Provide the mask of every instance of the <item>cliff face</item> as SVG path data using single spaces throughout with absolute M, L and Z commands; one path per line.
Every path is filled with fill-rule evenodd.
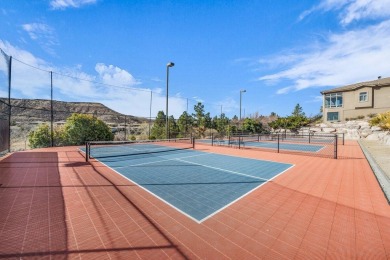
M 54 122 L 63 121 L 73 113 L 91 114 L 97 117 L 107 123 L 114 124 L 124 123 L 126 118 L 126 123 L 140 123 L 146 120 L 145 119 L 119 113 L 99 103 L 79 102 L 73 102 L 53 101 Z M 51 117 L 51 104 L 50 100 L 34 99 L 11 99 L 12 109 L 12 122 L 25 122 L 46 121 L 50 121 Z M 7 103 L 8 100 L 1 99 Z

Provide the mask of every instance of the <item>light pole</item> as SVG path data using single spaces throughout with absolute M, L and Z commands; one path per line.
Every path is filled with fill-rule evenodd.
M 242 100 L 242 93 L 245 93 L 247 91 L 245 90 L 240 90 L 240 119 L 239 117 L 241 123 L 241 114 Z
M 169 119 L 168 112 L 168 94 L 169 78 L 169 68 L 174 66 L 174 64 L 173 62 L 169 62 L 167 65 L 167 69 L 166 84 L 166 139 L 169 139 L 169 130 L 168 117 Z

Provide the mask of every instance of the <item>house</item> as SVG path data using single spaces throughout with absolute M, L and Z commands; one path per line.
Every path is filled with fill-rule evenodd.
M 324 122 L 342 122 L 353 119 L 359 118 L 363 118 L 367 116 L 388 111 L 390 111 L 390 77 L 384 78 L 378 77 L 377 80 L 370 81 L 353 84 L 332 89 L 320 92 L 323 96 L 323 118 Z

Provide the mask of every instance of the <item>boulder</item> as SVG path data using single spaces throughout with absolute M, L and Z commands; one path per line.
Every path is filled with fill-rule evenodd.
M 361 122 L 357 122 L 357 123 L 361 128 L 370 127 L 369 123 L 365 121 L 359 121 Z
M 336 129 L 334 128 L 324 127 L 326 128 L 322 128 L 322 131 L 325 133 L 331 133 L 336 132 Z
M 390 145 L 390 135 L 386 135 L 383 139 L 383 141 L 382 142 L 386 145 Z
M 313 132 L 317 133 L 321 132 L 321 128 L 310 128 L 310 131 Z
M 345 124 L 341 123 L 334 123 L 330 125 L 332 126 L 331 127 L 339 129 L 340 128 L 344 128 L 345 126 Z
M 387 132 L 378 132 L 378 136 L 380 140 L 382 140 L 386 137 L 385 136 L 389 135 L 389 134 L 388 130 Z
M 368 128 L 368 129 L 366 128 L 360 131 L 360 136 L 364 138 L 365 138 L 370 135 L 372 134 L 372 130 Z
M 378 134 L 376 133 L 374 133 L 369 135 L 364 139 L 369 140 L 375 140 L 375 141 L 379 140 Z
M 360 137 L 359 133 L 357 129 L 348 129 L 346 134 L 345 135 L 345 139 L 354 140 L 359 140 L 360 138 Z
M 337 128 L 337 133 L 345 133 L 343 134 L 347 133 L 347 129 L 343 128 L 339 128 L 338 130 Z
M 381 131 L 381 128 L 377 126 L 372 126 L 371 129 L 373 131 Z

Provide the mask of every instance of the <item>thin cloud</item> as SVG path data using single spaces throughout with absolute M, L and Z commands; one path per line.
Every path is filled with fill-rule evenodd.
M 282 83 L 286 86 L 278 90 L 276 94 L 284 94 L 294 91 L 302 90 L 307 88 L 337 86 L 376 78 L 379 75 L 384 75 L 388 74 L 388 61 L 390 58 L 390 20 L 381 23 L 356 30 L 352 30 L 338 34 L 334 34 L 330 33 L 327 40 L 322 44 L 317 43 L 305 53 L 298 55 L 294 53 L 278 55 L 270 60 L 275 62 L 275 64 L 279 64 L 281 59 L 289 62 L 285 69 L 272 74 L 268 74 L 260 77 L 257 80 L 274 83 Z
M 339 11 L 339 20 L 340 24 L 344 25 L 348 25 L 354 22 L 366 19 L 369 20 L 385 18 L 390 16 L 390 0 L 357 0 L 353 1 L 349 0 L 323 0 L 317 5 L 308 10 L 303 11 L 297 20 L 303 20 L 308 16 L 315 12 L 320 12 Z
M 28 34 L 30 38 L 34 41 L 36 41 L 46 52 L 52 55 L 55 55 L 55 52 L 53 48 L 54 46 L 58 45 L 58 42 L 56 34 L 54 29 L 48 25 L 43 23 L 31 23 L 29 24 L 23 24 L 22 27 Z
M 69 8 L 80 8 L 86 5 L 96 4 L 97 0 L 52 0 L 50 3 L 51 8 L 55 10 L 63 10 Z
M 14 57 L 12 65 L 12 98 L 50 99 L 50 71 L 53 71 L 53 79 L 54 99 L 64 101 L 93 102 L 98 102 L 104 104 L 112 109 L 122 113 L 136 116 L 149 117 L 151 106 L 152 108 L 152 116 L 157 115 L 157 112 L 161 110 L 165 111 L 165 93 L 158 89 L 152 93 L 152 105 L 151 102 L 151 89 L 138 87 L 141 83 L 135 78 L 129 72 L 114 65 L 106 65 L 102 62 L 95 65 L 96 74 L 90 74 L 82 71 L 82 66 L 78 65 L 72 68 L 55 67 L 24 50 L 14 46 L 7 42 L 0 40 L 0 48 L 9 55 Z M 182 98 L 174 96 L 169 96 L 169 114 L 178 118 L 186 108 L 186 100 Z M 6 75 L 7 71 L 6 66 L 2 66 L 3 61 L 0 65 L 0 74 Z

